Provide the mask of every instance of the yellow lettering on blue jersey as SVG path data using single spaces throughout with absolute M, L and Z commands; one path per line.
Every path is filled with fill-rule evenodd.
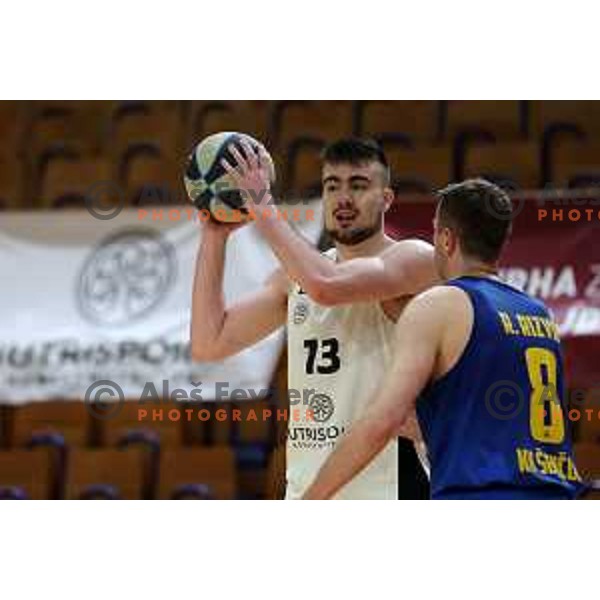
M 528 316 L 518 314 L 517 319 L 522 335 L 527 336 L 533 336 L 533 331 L 532 326 L 530 320 Z
M 498 311 L 498 315 L 506 335 L 513 335 L 518 334 L 514 327 L 510 315 L 507 313 L 502 311 Z
M 524 473 L 536 473 L 536 468 L 533 457 L 533 453 L 531 450 L 524 448 L 516 448 L 519 472 Z
M 570 456 L 564 452 L 556 453 L 551 453 L 544 451 L 540 446 L 532 449 L 520 447 L 516 447 L 516 452 L 517 464 L 519 472 L 523 474 L 531 474 L 540 473 L 546 475 L 553 475 L 561 479 L 580 483 L 581 479 Z

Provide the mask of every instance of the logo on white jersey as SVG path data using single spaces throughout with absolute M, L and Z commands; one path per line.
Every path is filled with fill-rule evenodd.
M 298 301 L 294 307 L 293 320 L 294 325 L 300 325 L 306 321 L 309 315 L 310 309 L 308 303 L 304 301 Z
M 313 419 L 318 422 L 325 422 L 333 416 L 334 410 L 334 404 L 332 398 L 327 395 L 319 392 L 318 394 L 314 394 L 309 403 L 310 411 L 311 409 Z

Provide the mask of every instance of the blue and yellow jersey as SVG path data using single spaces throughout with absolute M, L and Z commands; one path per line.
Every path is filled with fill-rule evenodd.
M 500 281 L 483 277 L 462 277 L 446 283 L 467 292 L 474 310 L 474 320 L 470 338 L 461 357 L 451 370 L 426 388 L 417 402 L 417 414 L 431 462 L 431 496 L 435 499 L 470 498 L 574 498 L 583 488 L 574 464 L 564 401 L 563 363 L 557 326 L 541 302 Z

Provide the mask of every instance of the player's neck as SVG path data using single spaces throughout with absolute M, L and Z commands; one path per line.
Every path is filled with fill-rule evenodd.
M 498 268 L 495 264 L 475 263 L 464 263 L 457 276 L 484 277 L 495 278 L 499 278 Z
M 381 231 L 358 244 L 352 245 L 346 245 L 335 242 L 338 260 L 348 260 L 361 257 L 370 256 L 374 256 L 380 253 L 390 245 L 395 242 Z

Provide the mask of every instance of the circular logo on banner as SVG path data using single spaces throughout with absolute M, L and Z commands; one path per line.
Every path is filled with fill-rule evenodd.
M 318 393 L 313 395 L 309 403 L 309 407 L 312 412 L 313 419 L 318 422 L 323 422 L 328 420 L 334 414 L 334 404 L 332 398 L 327 395 L 322 393 Z
M 160 304 L 171 286 L 176 270 L 175 249 L 158 233 L 151 230 L 140 230 L 136 229 L 118 233 L 109 237 L 97 247 L 85 263 L 79 277 L 77 295 L 80 311 L 85 318 L 97 324 L 113 326 L 123 325 L 146 316 Z

